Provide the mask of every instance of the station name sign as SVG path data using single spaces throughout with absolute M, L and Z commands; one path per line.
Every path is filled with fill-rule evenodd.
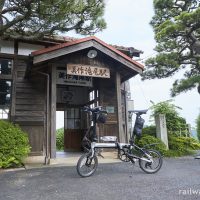
M 81 76 L 73 75 L 68 75 L 66 71 L 64 70 L 57 70 L 57 75 L 56 73 L 57 78 L 56 80 L 57 84 L 66 85 L 82 86 L 91 87 L 93 86 L 92 77 Z
M 67 74 L 72 75 L 84 76 L 95 77 L 106 78 L 110 78 L 110 70 L 107 68 L 100 67 L 87 65 L 79 64 L 67 64 Z

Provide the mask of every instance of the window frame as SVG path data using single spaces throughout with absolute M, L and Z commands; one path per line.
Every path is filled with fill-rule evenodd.
M 76 125 L 76 121 L 80 121 L 78 122 L 81 123 L 81 116 L 80 109 L 75 107 L 71 108 L 67 108 L 65 111 L 64 116 L 64 127 L 65 129 L 70 129 L 77 130 L 81 129 L 81 125 L 80 123 L 79 128 L 75 128 L 77 127 Z M 73 128 L 69 127 L 71 128 L 68 127 L 68 122 L 71 121 L 72 121 L 73 125 Z M 71 116 L 69 116 L 69 109 L 70 111 Z
M 12 99 L 13 82 L 13 72 L 14 64 L 14 60 L 13 58 L 1 57 L 0 56 L 0 61 L 2 60 L 6 60 L 11 61 L 11 73 L 9 74 L 0 74 L 0 80 L 9 81 L 11 82 L 10 90 L 9 95 L 10 93 L 10 103 L 8 105 L 8 109 L 7 118 L 3 118 L 4 113 L 3 113 L 5 109 L 1 109 L 0 107 L 0 119 L 3 120 L 10 120 L 11 115 Z

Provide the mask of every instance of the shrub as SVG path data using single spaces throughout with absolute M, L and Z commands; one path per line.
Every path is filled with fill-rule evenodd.
M 64 148 L 64 128 L 59 128 L 61 129 L 57 129 L 56 132 L 56 146 L 57 150 L 63 150 Z
M 141 147 L 144 147 L 146 145 L 157 143 L 158 143 L 158 144 L 151 146 L 148 147 L 148 145 L 147 148 L 152 149 L 158 150 L 160 153 L 165 155 L 166 150 L 166 146 L 165 145 L 160 139 L 150 135 L 146 135 L 144 134 L 141 139 L 137 140 L 139 139 L 136 140 L 136 144 Z
M 195 150 L 196 150 L 200 149 L 200 143 L 193 138 L 187 137 L 178 137 L 171 135 L 168 136 L 169 142 L 169 149 L 175 152 L 176 156 L 180 156 L 192 154 L 194 149 Z
M 152 113 L 151 117 L 155 118 L 156 116 L 160 114 L 164 114 L 166 118 L 166 123 L 168 132 L 172 133 L 176 135 L 180 133 L 180 131 L 184 134 L 186 135 L 188 133 L 186 120 L 180 116 L 180 115 L 177 111 L 177 109 L 181 109 L 181 108 L 177 106 L 172 103 L 173 100 L 169 100 L 161 102 L 160 102 L 156 104 L 153 104 L 152 108 L 151 106 Z
M 0 136 L 1 134 L 0 141 L 0 168 L 4 168 L 15 167 L 21 166 L 23 158 L 27 156 L 30 151 L 30 145 L 29 147 L 28 137 L 26 133 L 22 131 L 20 127 L 11 123 L 6 121 L 0 120 Z
M 156 126 L 152 125 L 150 126 L 144 127 L 142 130 L 142 134 L 145 135 L 143 134 L 150 135 L 156 137 Z
M 147 146 L 147 148 L 152 149 L 158 150 L 160 153 L 167 157 L 177 157 L 181 156 L 194 154 L 194 150 L 196 150 L 200 149 L 200 143 L 196 140 L 194 138 L 186 137 L 177 137 L 171 134 L 168 136 L 169 150 L 166 150 L 166 146 L 165 145 L 161 140 L 150 135 L 147 135 L 145 133 L 139 141 L 137 138 L 136 142 L 140 147 L 144 147 L 146 145 L 156 143 L 160 143 L 154 146 Z

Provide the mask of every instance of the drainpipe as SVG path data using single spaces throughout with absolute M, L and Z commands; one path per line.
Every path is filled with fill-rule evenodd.
M 45 151 L 46 151 L 45 155 L 46 153 L 45 158 L 45 162 L 44 164 L 46 165 L 50 163 L 49 147 L 49 83 L 50 81 L 49 74 L 41 72 L 37 72 L 39 71 L 36 72 L 46 77 L 47 83 L 46 100 L 46 147 Z

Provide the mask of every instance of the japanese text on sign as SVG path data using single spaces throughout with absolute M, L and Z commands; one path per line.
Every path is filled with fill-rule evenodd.
M 68 85 L 82 86 L 91 87 L 93 86 L 92 81 L 92 77 L 78 76 L 72 75 L 68 75 L 65 70 L 57 70 L 57 84 Z
M 87 65 L 75 64 L 68 64 L 67 67 L 67 74 L 83 76 L 99 77 L 104 78 L 110 78 L 110 70 L 108 68 L 96 67 Z

